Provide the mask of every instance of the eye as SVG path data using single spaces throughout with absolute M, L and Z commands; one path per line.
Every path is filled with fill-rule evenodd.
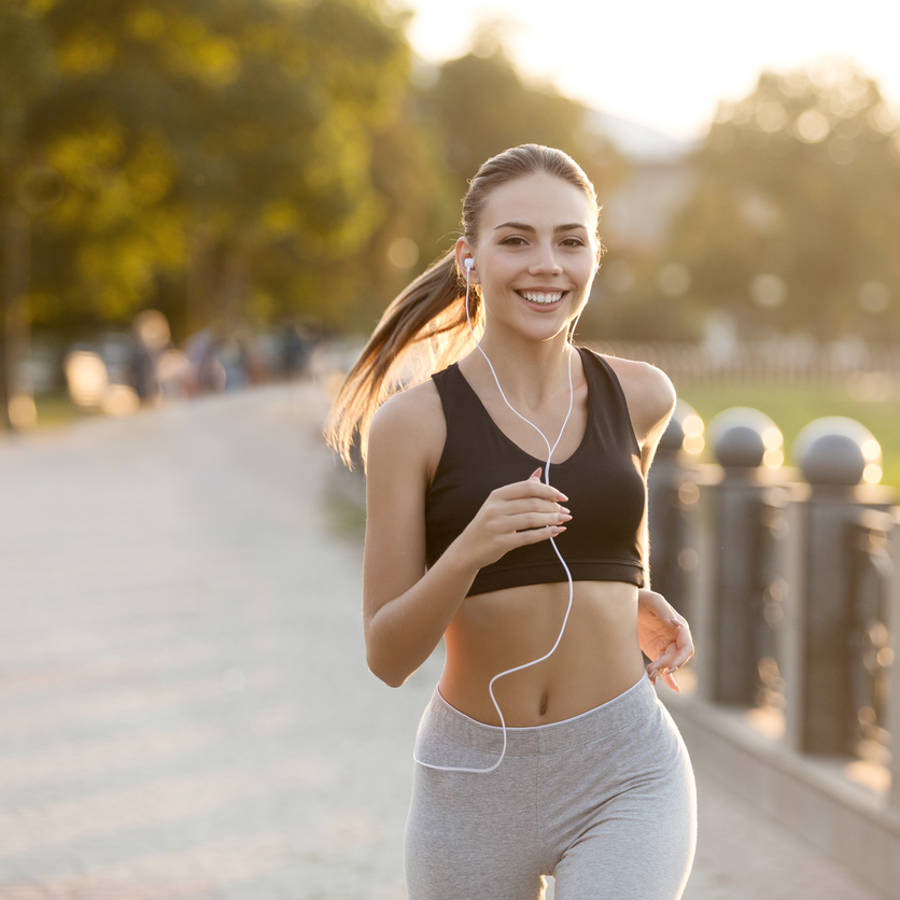
M 516 236 L 510 236 L 501 242 L 503 245 L 520 246 L 526 243 L 523 237 Z
M 565 245 L 569 247 L 581 247 L 585 245 L 581 239 L 577 238 L 569 238 L 562 242 Z

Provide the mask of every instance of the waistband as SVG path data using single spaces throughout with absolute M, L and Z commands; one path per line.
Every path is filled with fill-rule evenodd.
M 622 732 L 640 722 L 653 711 L 659 702 L 655 688 L 645 670 L 638 682 L 607 702 L 573 717 L 537 726 L 521 727 L 507 727 L 507 756 L 531 756 L 556 753 L 573 746 L 613 739 Z M 446 738 L 473 749 L 500 752 L 503 740 L 501 726 L 490 725 L 471 718 L 447 702 L 436 687 L 427 707 L 425 718 L 429 726 Z

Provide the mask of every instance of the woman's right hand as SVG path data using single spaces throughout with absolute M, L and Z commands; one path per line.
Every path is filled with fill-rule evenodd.
M 511 483 L 497 488 L 491 492 L 475 516 L 457 539 L 460 549 L 479 568 L 490 565 L 514 548 L 539 542 L 561 533 L 572 516 L 560 502 L 568 499 L 563 493 L 539 480 L 542 469 L 540 466 L 527 480 Z

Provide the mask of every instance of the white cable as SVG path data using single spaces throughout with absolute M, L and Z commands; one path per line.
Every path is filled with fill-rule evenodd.
M 442 771 L 474 773 L 475 774 L 488 773 L 498 768 L 504 758 L 507 747 L 507 730 L 504 717 L 493 691 L 493 684 L 497 679 L 537 664 L 545 660 L 554 653 L 560 642 L 566 626 L 573 603 L 573 583 L 571 574 L 551 534 L 549 539 L 557 556 L 565 569 L 568 581 L 569 591 L 568 605 L 560 631 L 554 644 L 549 652 L 537 659 L 503 671 L 493 676 L 489 683 L 489 694 L 501 722 L 503 745 L 500 756 L 496 762 L 487 768 L 478 768 L 445 766 L 424 762 L 417 758 L 414 747 L 413 758 L 416 763 L 425 767 Z M 500 385 L 498 377 L 490 360 L 477 339 L 476 346 L 482 354 L 490 367 L 499 391 L 506 405 L 520 418 L 535 429 L 547 445 L 548 453 L 544 474 L 544 482 L 549 485 L 550 459 L 563 434 L 573 408 L 574 394 L 570 353 L 568 370 L 570 395 L 568 410 L 559 434 L 552 448 L 543 432 L 533 423 L 517 411 L 509 402 Z M 468 305 L 469 293 L 469 273 L 471 266 L 466 266 L 466 286 L 465 309 L 468 326 L 474 341 L 475 336 L 469 315 Z M 570 346 L 580 312 L 565 343 Z

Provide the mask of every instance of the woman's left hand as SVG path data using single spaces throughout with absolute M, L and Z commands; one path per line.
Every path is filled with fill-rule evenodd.
M 680 688 L 671 673 L 694 655 L 694 646 L 688 623 L 658 592 L 643 589 L 638 592 L 638 636 L 640 648 L 652 662 L 646 668 L 652 682 L 661 674 L 666 684 L 680 694 Z

